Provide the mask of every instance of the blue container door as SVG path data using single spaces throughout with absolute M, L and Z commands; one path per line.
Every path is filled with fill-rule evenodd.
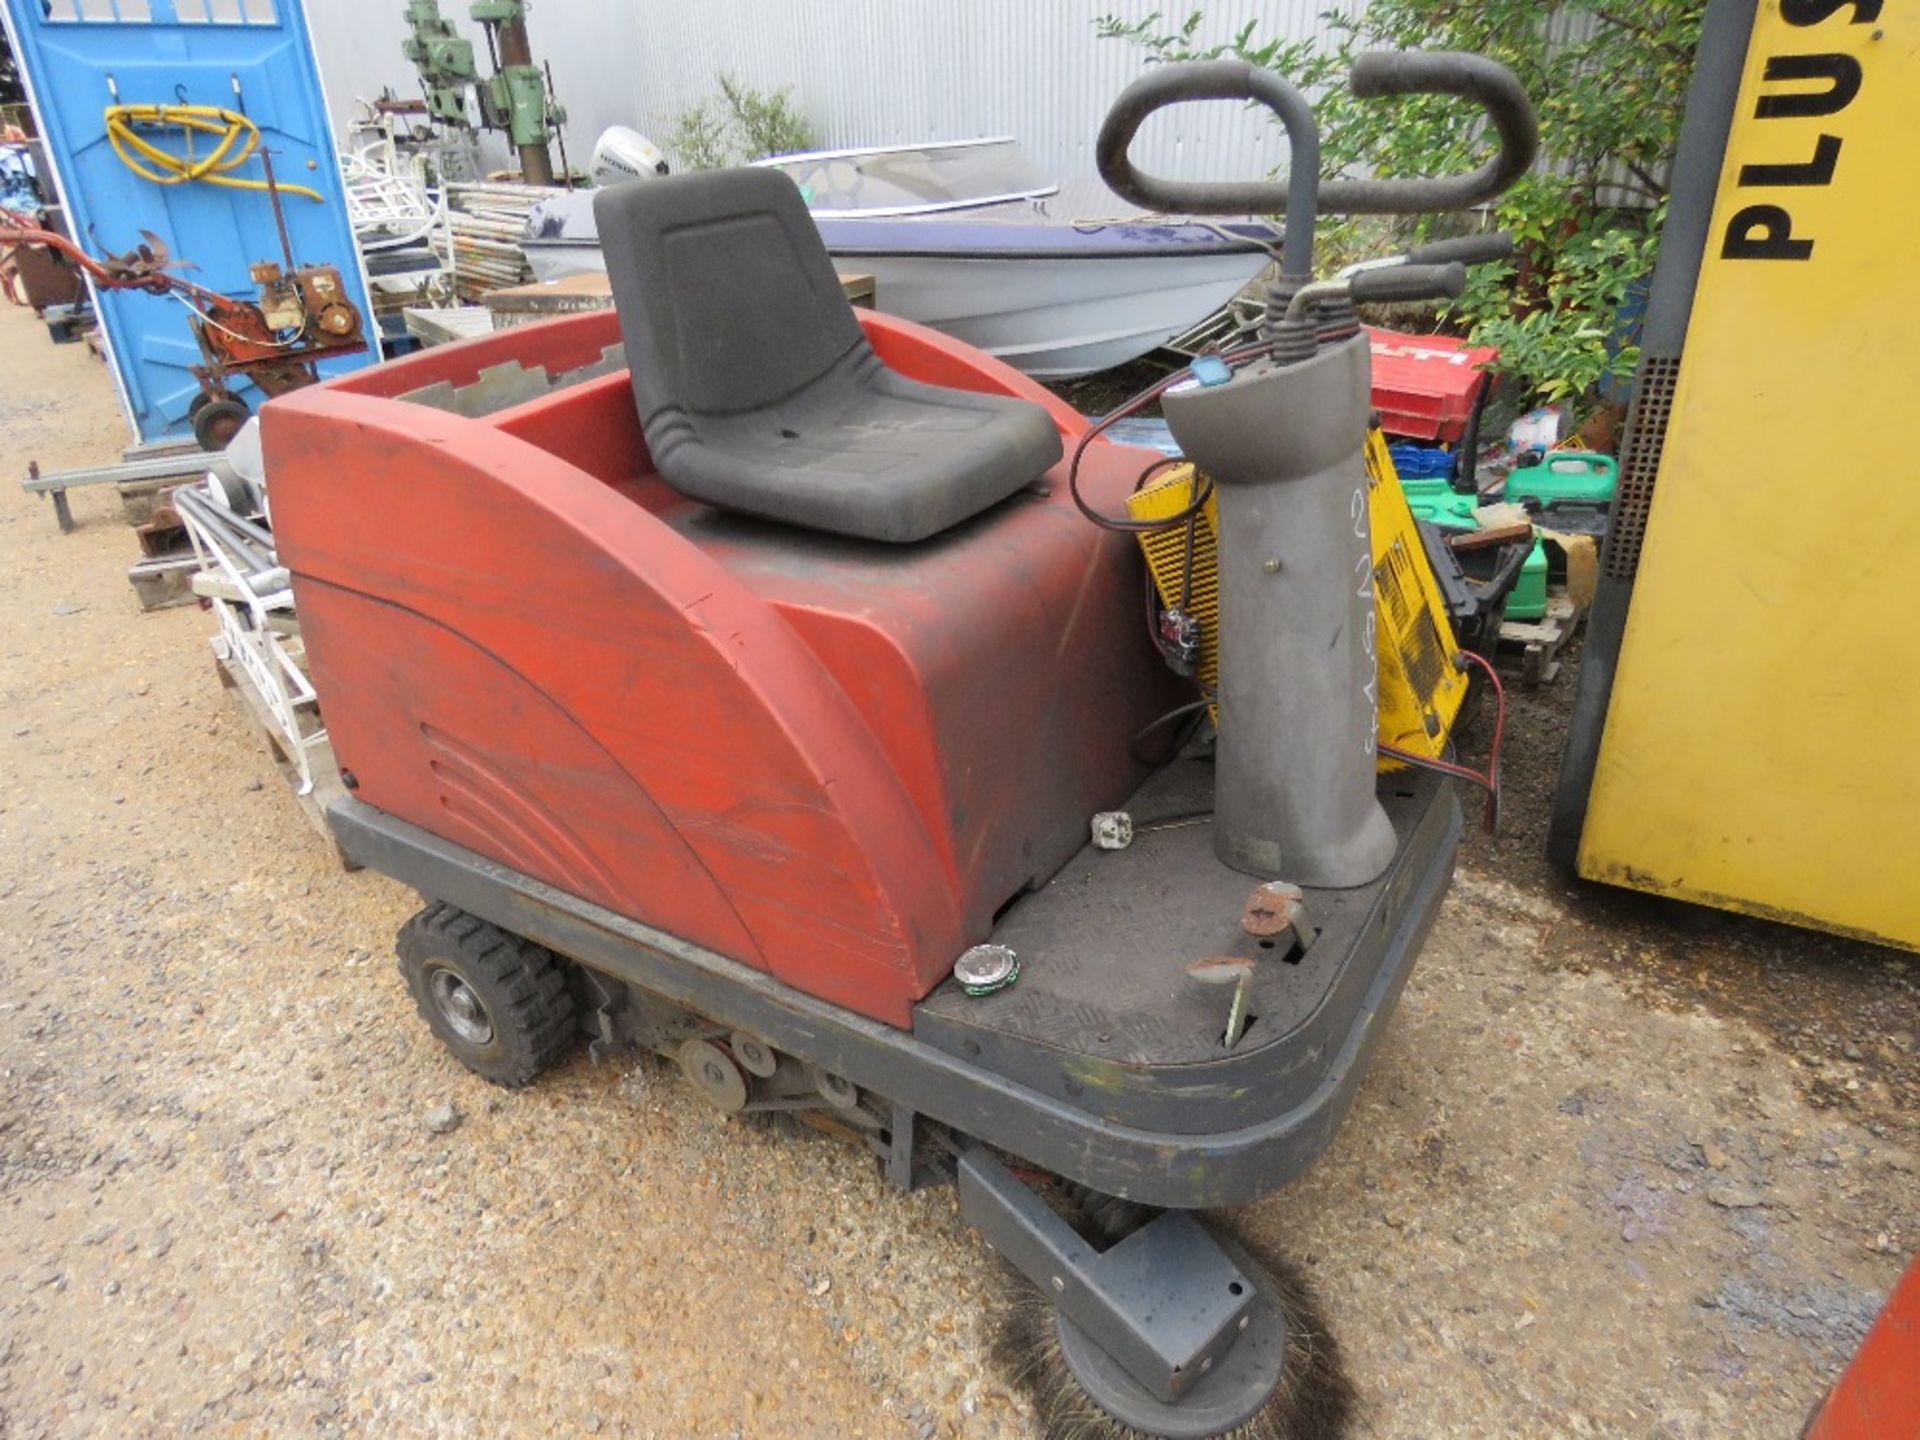
M 372 312 L 351 231 L 337 157 L 301 0 L 4 0 L 17 52 L 47 142 L 72 236 L 94 253 L 131 250 L 151 230 L 198 284 L 240 298 L 256 294 L 248 266 L 262 260 L 283 261 L 268 194 L 195 181 L 163 186 L 128 168 L 109 140 L 105 112 L 115 104 L 201 105 L 242 112 L 258 126 L 280 184 L 316 190 L 322 199 L 284 192 L 282 205 L 296 263 L 336 265 L 372 334 Z M 112 360 L 131 419 L 142 440 L 189 433 L 188 406 L 199 389 L 188 367 L 201 358 L 181 299 L 113 290 L 97 296 Z M 167 128 L 140 132 L 162 149 L 204 157 L 219 138 Z M 375 362 L 376 351 L 324 361 L 321 372 L 330 376 Z M 231 173 L 237 179 L 263 179 L 259 154 Z M 233 387 L 252 408 L 264 398 L 249 382 Z

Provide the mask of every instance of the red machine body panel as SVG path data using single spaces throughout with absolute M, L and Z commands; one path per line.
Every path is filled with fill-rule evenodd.
M 1920 1435 L 1920 1257 L 1910 1262 L 1846 1369 L 1809 1422 L 1800 1440 L 1912 1440 Z
M 614 316 L 600 312 L 519 328 L 353 374 L 273 401 L 262 412 L 274 521 L 333 746 L 362 800 L 578 895 L 764 970 L 808 992 L 897 1026 L 1020 890 L 1043 881 L 1084 843 L 1090 813 L 1119 805 L 1144 775 L 1130 738 L 1182 697 L 1143 632 L 1141 558 L 1130 538 L 1091 527 L 1073 508 L 1059 467 L 1034 488 L 934 539 L 905 548 L 857 542 L 723 514 L 679 496 L 652 471 L 624 370 L 557 388 L 487 414 L 466 415 L 403 397 L 438 383 L 471 386 L 489 366 L 577 370 L 619 339 Z M 1071 443 L 1085 422 L 1019 373 L 931 331 L 869 311 L 860 318 L 887 363 L 916 379 L 1025 397 L 1046 406 Z M 1085 493 L 1114 513 L 1153 453 L 1096 443 L 1082 466 Z

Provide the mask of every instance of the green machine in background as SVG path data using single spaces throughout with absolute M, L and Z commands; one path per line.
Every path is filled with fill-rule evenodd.
M 473 0 L 469 16 L 483 27 L 494 72 L 484 80 L 478 73 L 473 43 L 459 35 L 440 10 L 439 0 L 408 0 L 406 17 L 410 32 L 401 49 L 420 75 L 429 114 L 440 124 L 470 129 L 474 127 L 465 96 L 471 87 L 478 98 L 481 127 L 504 131 L 518 154 L 523 179 L 529 184 L 552 185 L 557 176 L 548 147 L 567 117 L 552 95 L 550 71 L 533 60 L 526 24 L 527 0 Z M 560 140 L 562 164 L 565 169 L 564 139 Z
M 458 35 L 440 12 L 438 0 L 409 0 L 405 13 L 410 33 L 402 48 L 404 57 L 415 66 L 421 80 L 429 115 L 438 123 L 471 129 L 466 93 L 478 80 L 472 43 Z
M 523 178 L 529 184 L 553 184 L 556 177 L 547 145 L 565 119 L 565 110 L 553 100 L 547 72 L 534 63 L 526 26 L 527 0 L 476 0 L 470 6 L 470 17 L 484 27 L 495 72 L 478 90 L 484 126 L 504 130 L 519 154 Z

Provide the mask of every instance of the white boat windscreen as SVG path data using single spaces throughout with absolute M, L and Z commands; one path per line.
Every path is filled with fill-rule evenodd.
M 757 163 L 783 171 L 797 182 L 811 211 L 820 217 L 910 215 L 966 208 L 1054 194 L 1059 186 L 1045 179 L 1028 163 L 1013 140 L 990 140 L 883 149 L 829 151 L 774 157 Z

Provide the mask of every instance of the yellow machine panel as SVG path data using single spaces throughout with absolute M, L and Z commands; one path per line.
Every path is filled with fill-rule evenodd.
M 1714 905 L 1920 948 L 1920 477 L 1911 424 L 1920 384 L 1915 348 L 1920 322 L 1920 166 L 1910 125 L 1920 82 L 1920 6 L 1763 0 L 1754 15 L 1638 557 L 1576 857 L 1582 875 Z
M 1468 675 L 1452 662 L 1458 644 L 1412 514 L 1381 430 L 1371 429 L 1366 445 L 1379 664 L 1378 738 L 1380 743 L 1430 758 L 1440 758 L 1468 689 Z M 1400 762 L 1382 758 L 1382 768 L 1399 768 Z
M 1142 533 L 1138 537 L 1162 605 L 1184 607 L 1200 623 L 1200 648 L 1195 677 L 1207 694 L 1216 692 L 1218 680 L 1218 585 L 1217 562 L 1218 506 L 1210 495 L 1196 524 Z M 1196 470 L 1188 463 L 1168 467 L 1131 495 L 1127 502 L 1128 517 L 1137 521 L 1163 520 L 1182 513 L 1193 501 Z M 1217 723 L 1217 709 L 1211 710 Z
M 1378 633 L 1379 681 L 1378 741 L 1431 758 L 1440 757 L 1467 691 L 1469 678 L 1451 663 L 1457 644 L 1412 515 L 1380 430 L 1369 433 L 1366 449 Z M 1182 605 L 1201 625 L 1197 679 L 1211 693 L 1218 683 L 1217 507 L 1210 499 L 1193 529 L 1189 566 L 1187 525 L 1139 536 L 1161 603 Z M 1135 520 L 1161 519 L 1179 514 L 1191 503 L 1196 475 L 1192 465 L 1171 466 L 1128 498 L 1128 514 Z M 1381 769 L 1399 768 L 1401 763 L 1382 757 Z

